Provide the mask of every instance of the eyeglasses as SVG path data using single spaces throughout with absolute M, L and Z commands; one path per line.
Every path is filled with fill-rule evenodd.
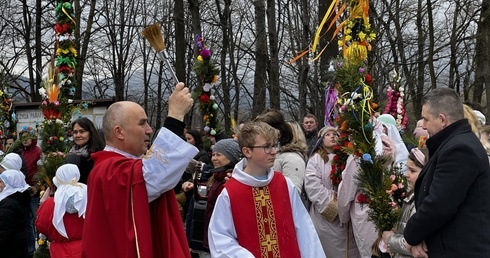
M 255 148 L 262 148 L 266 154 L 269 154 L 273 151 L 271 150 L 274 149 L 277 151 L 280 147 L 280 142 L 278 141 L 271 145 L 257 146 L 249 146 L 247 147 L 252 149 Z

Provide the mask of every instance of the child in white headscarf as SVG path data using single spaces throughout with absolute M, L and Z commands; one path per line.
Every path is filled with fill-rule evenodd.
M 19 258 L 28 257 L 27 239 L 26 222 L 26 209 L 30 202 L 30 198 L 29 185 L 26 183 L 24 174 L 17 170 L 5 170 L 0 175 L 0 249 L 1 257 L 9 258 L 12 257 Z
M 0 172 L 8 169 L 19 170 L 19 172 L 22 168 L 22 159 L 19 154 L 13 153 L 7 153 L 0 162 Z
M 63 257 L 81 257 L 82 240 L 82 236 L 87 200 L 87 185 L 77 182 L 80 178 L 80 173 L 78 167 L 73 164 L 65 164 L 57 169 L 56 176 L 52 179 L 57 188 L 53 197 L 46 200 L 39 209 L 36 222 L 36 226 L 39 232 L 45 235 L 48 239 L 52 241 L 50 247 L 50 255 L 52 258 Z

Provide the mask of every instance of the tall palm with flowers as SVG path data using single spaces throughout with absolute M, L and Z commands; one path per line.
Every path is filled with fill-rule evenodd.
M 9 93 L 9 85 L 5 82 L 1 82 L 0 85 L 0 137 L 11 135 L 16 135 L 16 129 L 17 119 L 15 114 L 12 109 L 13 105 L 13 101 Z
M 42 139 L 41 147 L 43 152 L 43 157 L 38 176 L 39 180 L 48 185 L 53 189 L 52 179 L 55 175 L 57 168 L 65 163 L 65 154 L 70 147 L 70 143 L 67 138 L 68 124 L 69 126 L 74 110 L 78 108 L 73 104 L 73 98 L 76 91 L 76 83 L 74 80 L 74 73 L 77 63 L 76 59 L 77 55 L 73 33 L 76 26 L 74 9 L 71 0 L 58 0 L 55 9 L 56 24 L 54 25 L 55 39 L 55 49 L 53 57 L 48 68 L 48 75 L 39 91 L 43 99 L 40 108 L 43 112 L 44 118 L 43 122 L 37 125 L 39 131 Z M 33 256 L 39 258 L 49 257 L 48 243 L 42 236 L 38 241 L 39 247 Z
M 376 39 L 376 34 L 369 21 L 369 0 L 334 0 L 331 4 L 318 28 L 313 45 L 314 53 L 320 32 L 325 22 L 329 18 L 334 21 L 329 25 L 330 29 L 335 21 L 338 25 L 333 35 L 339 36 L 338 45 L 342 51 L 341 55 L 331 63 L 334 70 L 334 79 L 327 91 L 337 90 L 334 106 L 331 99 L 325 105 L 336 111 L 326 110 L 326 114 L 337 113 L 336 117 L 332 121 L 339 129 L 339 145 L 334 148 L 336 156 L 332 163 L 332 171 L 330 177 L 334 185 L 338 185 L 342 179 L 342 173 L 349 155 L 355 156 L 360 168 L 360 172 L 358 178 L 358 188 L 362 191 L 358 196 L 358 202 L 369 206 L 369 220 L 373 221 L 378 231 L 391 230 L 398 219 L 401 210 L 398 202 L 406 190 L 405 183 L 397 166 L 386 166 L 388 158 L 378 154 L 375 150 L 375 141 L 373 137 L 375 124 L 374 115 L 378 108 L 372 87 L 372 79 L 368 69 L 368 53 L 372 48 L 371 44 Z M 402 125 L 404 113 L 397 117 Z M 396 109 L 404 104 L 397 100 Z M 339 21 L 343 14 L 347 19 Z
M 217 111 L 219 107 L 215 100 L 216 100 L 212 90 L 218 79 L 219 70 L 211 58 L 211 52 L 206 45 L 202 36 L 199 33 L 195 38 L 195 43 L 199 54 L 194 65 L 194 70 L 198 76 L 200 81 L 200 86 L 196 87 L 193 93 L 193 97 L 199 100 L 199 105 L 198 107 L 201 112 L 204 123 L 203 131 L 208 135 L 215 136 L 219 131 L 219 125 Z

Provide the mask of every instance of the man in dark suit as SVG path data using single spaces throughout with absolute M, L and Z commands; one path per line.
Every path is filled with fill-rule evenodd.
M 456 92 L 448 88 L 438 88 L 429 92 L 422 100 L 422 108 L 423 126 L 428 132 L 430 136 L 426 142 L 429 152 L 430 159 L 421 172 L 415 186 L 415 196 L 416 212 L 407 223 L 404 233 L 407 248 L 414 257 L 443 257 L 447 258 L 464 257 L 490 257 L 490 173 L 489 160 L 483 147 L 463 115 L 463 106 Z

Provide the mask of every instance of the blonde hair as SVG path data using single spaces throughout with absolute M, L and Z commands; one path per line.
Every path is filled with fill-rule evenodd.
M 474 113 L 472 108 L 465 104 L 463 104 L 464 112 L 464 118 L 466 118 L 471 127 L 473 133 L 479 138 L 480 138 L 480 133 L 479 129 L 481 125 L 477 117 Z
M 308 148 L 308 146 L 306 142 L 306 138 L 301 127 L 298 122 L 294 121 L 287 121 L 288 125 L 292 128 L 293 138 L 289 145 L 294 145 L 298 151 L 299 151 L 304 155 L 306 155 L 306 152 Z
M 260 135 L 267 141 L 271 141 L 274 142 L 278 140 L 279 136 L 279 131 L 268 124 L 264 122 L 250 122 L 245 124 L 239 132 L 238 137 L 239 148 L 254 146 L 256 141 L 256 137 Z

